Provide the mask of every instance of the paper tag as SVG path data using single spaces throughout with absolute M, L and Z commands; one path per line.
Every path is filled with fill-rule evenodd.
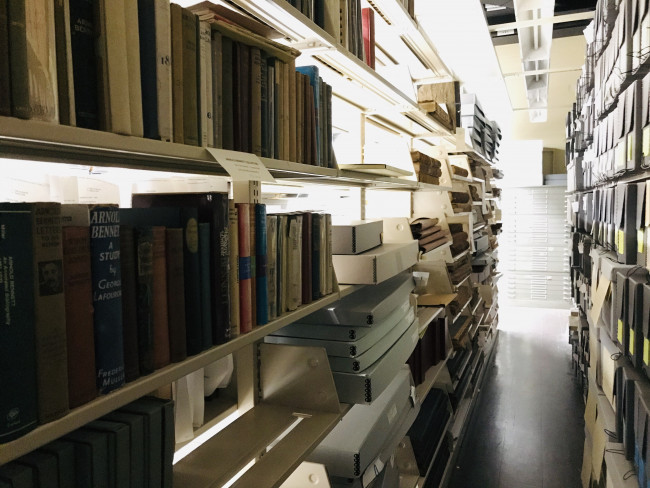
M 261 181 L 274 183 L 275 181 L 258 156 L 254 154 L 213 148 L 206 148 L 213 157 L 228 173 L 234 181 Z
M 621 319 L 618 320 L 617 335 L 617 339 L 620 344 L 623 344 L 623 323 Z
M 629 329 L 629 353 L 632 355 L 634 355 L 634 344 L 635 338 L 634 329 Z
M 624 231 L 619 229 L 618 232 L 617 241 L 617 245 L 618 253 L 620 254 L 624 254 L 625 252 L 625 236 Z
M 643 137 L 642 146 L 643 156 L 645 157 L 650 156 L 650 125 L 646 126 L 643 130 Z
M 642 253 L 644 252 L 645 234 L 645 229 L 639 229 L 637 232 L 638 249 L 638 253 Z

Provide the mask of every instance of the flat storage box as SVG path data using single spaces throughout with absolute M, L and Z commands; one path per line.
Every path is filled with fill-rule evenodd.
M 474 237 L 474 243 L 475 251 L 478 253 L 485 251 L 489 248 L 489 240 L 487 235 L 486 234 L 482 234 L 482 235 Z
M 354 221 L 346 225 L 332 225 L 332 254 L 354 255 L 365 252 L 382 244 L 383 221 L 380 220 L 376 221 Z
M 416 319 L 389 350 L 378 360 L 362 372 L 354 373 L 332 372 L 340 401 L 344 403 L 360 404 L 371 403 L 379 397 L 393 379 L 397 370 L 404 365 L 414 350 L 419 338 L 418 326 L 420 322 Z
M 366 327 L 355 328 L 332 326 L 323 326 L 300 324 L 296 326 L 289 326 L 288 334 L 265 336 L 265 342 L 271 343 L 318 347 L 325 347 L 328 356 L 344 358 L 355 358 L 362 355 L 404 322 L 408 321 L 407 328 L 415 318 L 415 308 L 407 301 L 392 312 L 388 318 L 370 328 Z M 290 335 L 293 331 L 304 334 L 298 337 Z M 318 332 L 313 335 L 309 335 L 311 331 Z
M 388 386 L 372 405 L 354 405 L 341 421 L 309 456 L 307 461 L 325 464 L 330 476 L 345 478 L 358 478 L 364 475 L 365 469 L 375 470 L 374 462 L 393 440 L 400 441 L 410 426 L 404 426 L 406 420 L 419 412 L 419 404 L 412 395 L 412 380 L 408 367 L 402 365 L 393 376 Z
M 414 240 L 404 243 L 385 243 L 375 249 L 356 255 L 333 255 L 332 260 L 338 282 L 342 284 L 378 284 L 392 277 L 416 264 L 418 255 L 418 241 Z
M 299 320 L 299 324 L 330 325 L 336 326 L 347 325 L 362 327 L 370 327 L 384 320 L 397 308 L 409 300 L 409 296 L 415 285 L 412 274 L 408 272 L 403 272 L 378 285 L 365 287 Z M 282 333 L 286 328 L 275 333 Z

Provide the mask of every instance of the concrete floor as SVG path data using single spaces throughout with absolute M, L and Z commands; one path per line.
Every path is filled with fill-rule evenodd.
M 501 308 L 500 313 L 499 338 L 492 362 L 485 378 L 482 393 L 476 406 L 463 443 L 450 484 L 450 488 L 579 488 L 584 438 L 584 405 L 578 383 L 574 376 L 571 361 L 571 348 L 568 342 L 567 310 L 520 308 Z

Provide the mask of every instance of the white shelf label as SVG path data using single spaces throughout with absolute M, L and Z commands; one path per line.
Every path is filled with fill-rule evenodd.
M 258 156 L 254 154 L 214 148 L 206 148 L 213 157 L 228 173 L 234 181 L 262 181 L 271 183 L 275 183 L 274 179 L 271 175 Z

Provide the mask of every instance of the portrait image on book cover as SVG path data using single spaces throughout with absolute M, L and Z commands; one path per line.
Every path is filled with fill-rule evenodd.
M 49 296 L 58 294 L 63 292 L 63 281 L 62 260 L 54 260 L 52 261 L 44 261 L 38 263 L 39 281 L 39 296 Z

